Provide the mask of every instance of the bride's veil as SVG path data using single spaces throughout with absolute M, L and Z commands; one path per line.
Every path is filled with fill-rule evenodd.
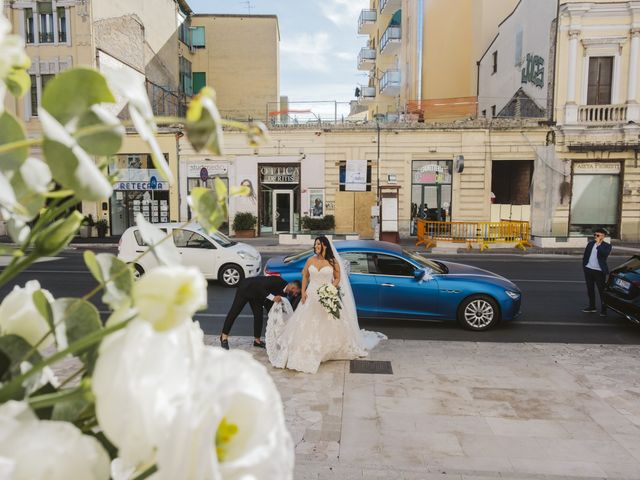
M 355 300 L 349 279 L 350 269 L 350 262 L 342 258 L 336 249 L 333 241 L 329 240 L 330 247 L 337 263 L 340 269 L 340 281 L 339 286 L 342 293 L 342 301 L 343 307 L 341 315 L 349 327 L 349 334 L 354 346 L 361 350 L 365 349 L 369 350 L 375 347 L 381 339 L 386 339 L 386 336 L 377 332 L 372 332 L 360 329 L 358 321 L 356 304 Z

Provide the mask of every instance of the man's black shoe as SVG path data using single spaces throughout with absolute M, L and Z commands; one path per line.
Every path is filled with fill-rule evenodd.
M 229 350 L 229 346 L 228 339 L 223 339 L 221 335 L 220 339 L 220 343 L 222 348 L 226 350 Z
M 255 347 L 262 348 L 266 348 L 266 346 L 265 342 L 259 342 L 254 340 L 253 345 Z
M 587 313 L 596 313 L 597 311 L 598 310 L 594 307 L 587 307 L 583 309 L 582 308 L 582 312 Z

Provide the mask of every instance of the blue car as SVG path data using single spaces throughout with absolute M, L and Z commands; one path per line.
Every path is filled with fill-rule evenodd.
M 461 264 L 427 259 L 391 243 L 374 241 L 336 241 L 335 246 L 340 255 L 350 264 L 350 281 L 354 294 L 359 316 L 364 318 L 457 320 L 463 327 L 477 331 L 487 330 L 502 320 L 513 320 L 520 312 L 521 292 L 514 283 L 492 272 Z M 299 254 L 269 259 L 265 267 L 265 274 L 281 276 L 287 281 L 300 280 L 305 261 L 313 254 L 310 249 Z

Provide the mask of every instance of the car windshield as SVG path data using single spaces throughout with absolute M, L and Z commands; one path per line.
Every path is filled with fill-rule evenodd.
M 448 272 L 447 267 L 443 264 L 439 262 L 432 260 L 427 259 L 419 254 L 408 251 L 403 249 L 403 254 L 420 265 L 422 267 L 427 268 L 436 273 L 443 274 Z
M 616 270 L 627 272 L 638 270 L 640 270 L 640 257 L 633 257 L 621 265 Z
M 204 228 L 198 225 L 194 230 L 211 238 L 217 242 L 220 246 L 224 247 L 228 247 L 236 244 L 237 243 L 226 236 L 226 235 L 219 231 L 216 231 L 212 233 L 207 232 Z
M 313 252 L 313 249 L 308 249 L 297 254 L 291 255 L 284 258 L 284 263 L 290 263 L 295 262 L 304 258 L 307 257 L 311 256 Z

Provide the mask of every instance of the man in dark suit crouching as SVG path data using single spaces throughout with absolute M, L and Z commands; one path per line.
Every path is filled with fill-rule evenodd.
M 222 348 L 229 350 L 228 338 L 232 325 L 247 303 L 251 306 L 254 317 L 254 335 L 255 339 L 253 343 L 255 347 L 265 348 L 265 344 L 261 339 L 263 324 L 263 308 L 270 309 L 274 301 L 279 302 L 282 296 L 296 297 L 300 294 L 301 285 L 299 281 L 295 281 L 288 283 L 279 276 L 259 276 L 245 279 L 238 286 L 233 303 L 225 321 L 220 338 Z

